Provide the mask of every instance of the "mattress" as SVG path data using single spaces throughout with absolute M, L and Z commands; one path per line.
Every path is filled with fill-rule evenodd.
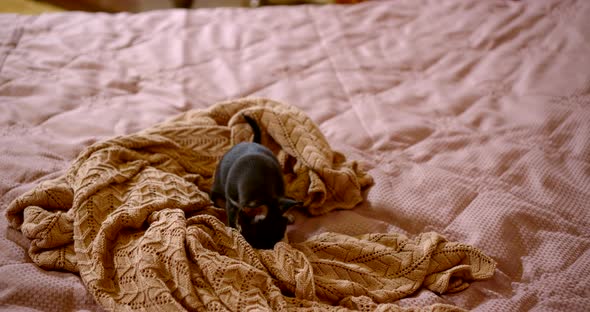
M 402 308 L 443 304 L 474 311 L 506 310 L 585 311 L 590 302 L 590 122 L 590 4 L 585 1 L 449 1 L 372 1 L 346 6 L 284 6 L 243 9 L 170 10 L 136 14 L 54 13 L 37 16 L 0 15 L 0 208 L 4 215 L 14 201 L 41 184 L 63 177 L 78 157 L 102 142 L 141 133 L 167 120 L 212 108 L 214 104 L 242 98 L 266 98 L 295 107 L 314 123 L 331 148 L 357 164 L 372 177 L 372 186 L 364 191 L 362 202 L 351 209 L 335 209 L 316 216 L 300 211 L 287 233 L 290 244 L 303 244 L 322 235 L 401 235 L 413 239 L 433 232 L 478 249 L 497 263 L 492 277 L 474 282 L 459 291 L 441 294 L 424 287 L 392 303 Z M 0 309 L 30 311 L 103 310 L 77 274 L 66 270 L 44 270 L 30 258 L 30 241 L 3 216 L 0 220 Z

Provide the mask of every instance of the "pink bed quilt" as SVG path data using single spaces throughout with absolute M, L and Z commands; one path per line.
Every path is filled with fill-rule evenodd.
M 3 214 L 11 202 L 40 183 L 62 176 L 79 154 L 94 143 L 143 130 L 192 109 L 206 109 L 215 103 L 245 97 L 264 97 L 296 106 L 314 121 L 333 148 L 365 167 L 375 182 L 357 207 L 313 217 L 300 213 L 288 233 L 289 242 L 298 243 L 325 232 L 358 235 L 372 233 L 397 233 L 413 238 L 427 232 L 438 232 L 448 239 L 476 247 L 497 263 L 494 275 L 459 292 L 439 294 L 424 288 L 393 303 L 401 307 L 425 307 L 439 303 L 476 311 L 586 311 L 590 305 L 590 27 L 590 2 L 584 1 L 371 1 L 351 6 L 303 6 L 242 9 L 178 10 L 116 15 L 69 12 L 36 16 L 0 15 L 0 210 Z M 2 216 L 0 220 L 0 309 L 30 311 L 101 310 L 77 275 L 69 272 L 42 270 L 28 256 L 29 241 Z

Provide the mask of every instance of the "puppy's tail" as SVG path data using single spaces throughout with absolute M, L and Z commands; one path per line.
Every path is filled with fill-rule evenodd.
M 242 112 L 242 116 L 247 122 L 251 127 L 253 131 L 254 135 L 254 137 L 253 142 L 261 144 L 261 131 L 258 125 L 255 120 L 251 117 L 243 113 Z

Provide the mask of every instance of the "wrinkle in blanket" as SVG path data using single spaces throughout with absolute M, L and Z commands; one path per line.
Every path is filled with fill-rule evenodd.
M 304 201 L 311 215 L 323 214 L 337 208 L 351 209 L 363 200 L 362 194 L 372 183 L 372 179 L 353 162 L 347 162 L 343 155 L 333 151 L 315 124 L 295 107 L 264 99 L 244 99 L 217 104 L 206 110 L 191 111 L 136 134 L 114 138 L 91 146 L 80 155 L 64 176 L 44 182 L 14 201 L 6 212 L 11 224 L 31 240 L 30 255 L 35 263 L 44 269 L 77 272 L 98 303 L 108 310 L 164 309 L 186 310 L 245 310 L 249 309 L 294 310 L 299 308 L 337 310 L 387 309 L 403 311 L 392 302 L 411 294 L 422 286 L 439 293 L 463 290 L 472 281 L 492 277 L 496 263 L 473 247 L 447 241 L 437 233 L 425 233 L 413 240 L 397 234 L 368 234 L 356 237 L 333 233 L 325 233 L 298 244 L 278 243 L 273 250 L 254 250 L 236 230 L 226 227 L 222 220 L 223 212 L 212 206 L 207 193 L 211 185 L 216 162 L 232 144 L 249 139 L 251 133 L 238 116 L 243 112 L 255 117 L 263 130 L 263 142 L 277 153 L 284 167 L 290 196 Z M 438 305 L 424 308 L 428 310 L 455 310 L 452 306 Z

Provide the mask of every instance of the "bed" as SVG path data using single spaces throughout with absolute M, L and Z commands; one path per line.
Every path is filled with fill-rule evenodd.
M 0 309 L 22 311 L 201 309 L 363 310 L 586 311 L 590 303 L 590 21 L 588 1 L 449 1 L 373 1 L 341 6 L 289 6 L 158 11 L 135 14 L 67 13 L 0 16 L 0 211 Z M 250 133 L 238 115 L 245 111 L 258 117 L 283 164 L 293 167 L 290 193 L 306 201 L 308 209 L 297 210 L 286 241 L 271 251 L 255 252 L 221 223 L 222 213 L 205 200 L 214 162 L 229 145 L 249 138 Z M 231 277 L 211 270 L 222 256 L 248 262 L 251 268 Z M 226 282 L 253 281 L 266 270 L 274 277 L 238 290 L 223 287 Z M 158 262 L 175 271 L 139 269 L 123 260 Z M 129 214 L 114 214 L 125 203 L 132 209 L 144 199 L 150 204 Z M 173 252 L 157 250 L 150 240 L 162 239 Z M 123 184 L 140 192 L 137 198 L 112 186 Z M 407 274 L 426 260 L 431 261 L 415 278 Z M 163 284 L 143 286 L 140 275 Z M 391 273 L 394 262 L 409 271 Z M 368 256 L 382 261 L 365 267 Z M 370 273 L 381 270 L 382 276 L 369 281 Z M 146 177 L 144 183 L 129 182 L 137 176 Z M 137 237 L 145 241 L 129 248 Z M 197 161 L 182 163 L 183 156 Z

